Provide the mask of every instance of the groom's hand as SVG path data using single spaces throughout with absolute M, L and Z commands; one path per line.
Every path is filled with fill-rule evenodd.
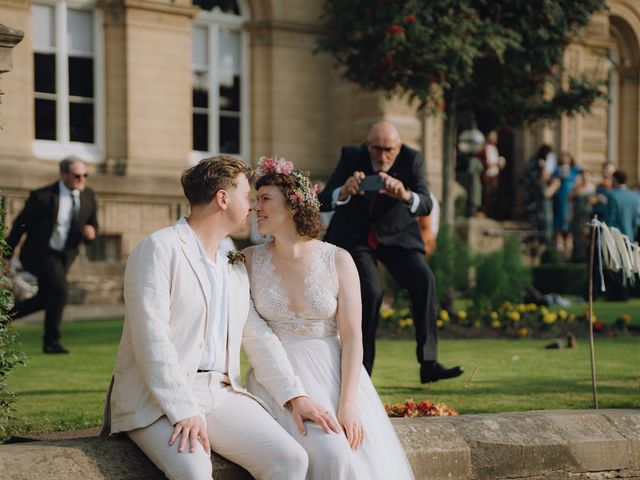
M 291 406 L 293 417 L 299 431 L 302 435 L 306 435 L 307 431 L 304 425 L 304 421 L 308 420 L 312 421 L 322 428 L 325 433 L 333 432 L 338 433 L 341 431 L 339 426 L 331 414 L 324 408 L 317 404 L 307 397 L 302 396 L 293 398 L 289 402 Z
M 169 446 L 173 446 L 178 436 L 182 434 L 179 445 L 178 450 L 181 454 L 184 450 L 187 440 L 189 440 L 190 446 L 189 451 L 193 454 L 196 450 L 198 441 L 200 441 L 202 444 L 206 453 L 210 454 L 211 451 L 208 437 L 203 419 L 199 416 L 194 416 L 180 421 L 175 424 L 173 433 L 169 440 Z

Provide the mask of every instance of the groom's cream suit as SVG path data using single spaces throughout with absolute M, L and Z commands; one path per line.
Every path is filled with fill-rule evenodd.
M 270 451 L 261 441 L 281 443 L 285 451 L 282 462 L 293 463 L 294 469 L 306 468 L 303 450 L 281 428 L 240 384 L 240 353 L 241 341 L 251 357 L 256 378 L 283 404 L 296 396 L 305 395 L 301 382 L 296 376 L 277 337 L 253 311 L 250 301 L 248 278 L 244 264 L 226 264 L 227 318 L 227 374 L 197 373 L 206 341 L 207 323 L 211 317 L 209 310 L 212 289 L 195 236 L 184 218 L 173 226 L 158 231 L 145 239 L 130 255 L 125 272 L 125 323 L 105 408 L 105 431 L 112 433 L 126 432 L 141 446 L 134 433 L 156 428 L 150 438 L 161 436 L 157 448 L 171 450 L 166 446 L 174 424 L 186 418 L 200 415 L 205 419 L 212 449 L 242 465 L 259 478 L 276 478 L 284 473 L 286 477 L 294 473 L 269 466 L 275 461 L 268 456 L 279 453 Z M 168 476 L 190 478 L 177 466 L 194 454 L 177 452 L 177 445 L 173 445 L 175 459 L 166 459 L 167 450 L 153 454 L 154 445 L 142 449 Z M 244 442 L 247 451 L 240 452 L 233 439 L 234 435 L 246 435 L 235 441 L 240 445 Z M 199 455 L 205 455 L 204 449 L 199 446 Z M 227 262 L 227 258 L 217 258 L 218 262 Z M 169 463 L 166 467 L 157 462 Z

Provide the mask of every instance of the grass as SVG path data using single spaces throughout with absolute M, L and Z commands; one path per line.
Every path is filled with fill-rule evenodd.
M 462 377 L 424 387 L 418 383 L 418 372 L 414 357 L 415 343 L 410 340 L 379 340 L 376 366 L 372 380 L 385 403 L 401 402 L 410 397 L 446 403 L 464 413 L 515 411 L 535 409 L 591 408 L 591 395 L 588 341 L 580 340 L 579 349 L 545 350 L 546 340 L 521 339 L 517 340 L 444 340 L 440 342 L 440 359 L 446 365 L 463 364 L 467 371 Z M 41 351 L 42 325 L 17 325 L 16 329 L 28 358 L 28 365 L 17 369 L 9 378 L 9 386 L 18 396 L 9 430 L 12 435 L 93 427 L 101 424 L 104 395 L 107 388 L 122 327 L 121 319 L 68 323 L 64 325 L 64 343 L 73 352 L 68 355 L 45 356 Z M 601 408 L 640 408 L 640 369 L 635 362 L 640 352 L 639 337 L 597 338 L 596 350 Z

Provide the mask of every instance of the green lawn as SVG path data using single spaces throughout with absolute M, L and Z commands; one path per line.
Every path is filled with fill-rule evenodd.
M 418 372 L 414 357 L 415 343 L 409 340 L 380 340 L 373 380 L 384 402 L 399 402 L 408 397 L 444 402 L 465 413 L 512 411 L 535 409 L 590 408 L 591 394 L 588 345 L 586 340 L 579 340 L 579 349 L 545 350 L 546 340 L 516 340 L 444 340 L 440 342 L 440 358 L 445 365 L 463 364 L 468 371 L 461 377 L 427 386 L 418 384 Z M 70 355 L 42 355 L 41 350 L 42 325 L 18 325 L 16 329 L 28 358 L 28 365 L 17 369 L 9 378 L 9 385 L 18 395 L 10 431 L 14 434 L 92 427 L 100 424 L 104 394 L 107 387 L 122 326 L 119 320 L 66 323 L 63 328 L 64 343 L 72 351 Z M 640 408 L 640 368 L 636 362 L 640 353 L 640 338 L 636 337 L 596 339 L 601 407 Z

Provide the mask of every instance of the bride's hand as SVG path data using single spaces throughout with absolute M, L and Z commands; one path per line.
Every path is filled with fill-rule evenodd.
M 351 448 L 355 450 L 360 447 L 363 442 L 365 437 L 364 428 L 356 409 L 354 406 L 341 407 L 338 410 L 338 421 L 342 427 L 349 443 Z

